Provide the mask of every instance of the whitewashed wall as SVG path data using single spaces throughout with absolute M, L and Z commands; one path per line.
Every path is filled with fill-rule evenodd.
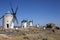
M 33 22 L 29 22 L 29 26 L 33 26 Z
M 23 22 L 22 24 L 22 28 L 26 28 L 27 26 L 27 22 Z

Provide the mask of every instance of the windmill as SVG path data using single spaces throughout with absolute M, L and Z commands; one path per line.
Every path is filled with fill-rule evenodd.
M 18 8 L 18 6 L 17 6 L 15 11 L 13 10 L 12 5 L 10 5 L 11 7 L 11 12 L 9 12 L 2 16 L 0 19 L 3 19 L 3 27 L 6 29 L 10 28 L 14 28 L 14 22 L 16 21 L 18 25 L 18 21 L 16 16 Z
M 22 28 L 27 28 L 28 24 L 27 26 L 27 20 L 22 20 L 21 23 Z
M 29 26 L 33 26 L 33 20 L 30 20 L 29 22 Z

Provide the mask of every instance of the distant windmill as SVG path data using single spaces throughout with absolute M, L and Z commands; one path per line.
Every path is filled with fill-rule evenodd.
M 22 20 L 21 23 L 22 28 L 27 28 L 27 20 Z
M 30 20 L 29 22 L 29 26 L 33 26 L 33 20 Z
M 18 8 L 18 6 L 17 6 L 15 11 L 13 10 L 12 5 L 10 5 L 11 7 L 12 12 L 9 12 L 4 15 L 0 18 L 1 20 L 3 17 L 3 28 L 7 29 L 12 28 L 13 30 L 14 26 L 14 22 L 16 21 L 18 25 L 18 21 L 16 15 Z

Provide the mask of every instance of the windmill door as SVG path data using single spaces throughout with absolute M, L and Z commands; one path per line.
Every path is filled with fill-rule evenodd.
M 9 28 L 9 24 L 7 24 L 7 28 Z

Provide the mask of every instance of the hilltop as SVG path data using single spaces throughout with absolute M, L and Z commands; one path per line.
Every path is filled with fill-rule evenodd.
M 11 29 L 3 30 L 0 29 L 0 40 L 60 40 L 59 36 L 60 38 L 60 30 L 55 30 L 55 32 L 53 32 L 53 31 L 49 29 L 45 29 L 45 31 L 43 28 L 31 27 L 29 28 L 20 28 L 16 30 L 14 29 L 15 30 Z

